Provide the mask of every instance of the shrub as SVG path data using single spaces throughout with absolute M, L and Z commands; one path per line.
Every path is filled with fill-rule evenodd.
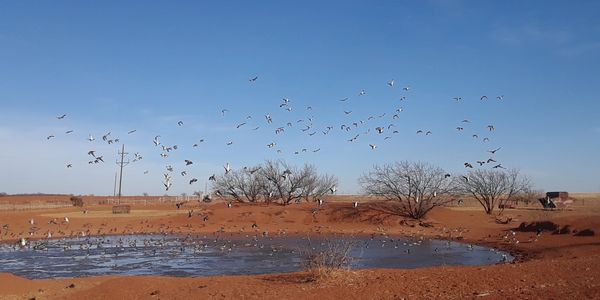
M 73 196 L 71 198 L 70 196 L 70 201 L 71 201 L 73 206 L 79 207 L 83 207 L 83 199 L 81 197 Z
M 310 281 L 316 281 L 326 279 L 334 279 L 341 276 L 347 276 L 352 260 L 350 253 L 353 247 L 353 243 L 346 240 L 342 240 L 326 239 L 316 247 L 312 247 L 309 242 L 308 247 L 300 251 L 302 262 L 302 269 L 308 272 Z

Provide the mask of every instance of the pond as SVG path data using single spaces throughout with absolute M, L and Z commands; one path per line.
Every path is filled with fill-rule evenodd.
M 514 258 L 507 253 L 490 248 L 441 240 L 419 239 L 415 240 L 402 237 L 387 237 L 379 236 L 353 237 L 331 236 L 326 239 L 320 236 L 315 238 L 282 236 L 210 234 L 181 236 L 175 235 L 124 235 L 54 239 L 28 242 L 24 247 L 18 244 L 0 244 L 0 272 L 8 272 L 31 279 L 52 278 L 67 278 L 106 275 L 139 275 L 194 276 L 261 274 L 292 272 L 301 270 L 306 252 L 323 250 L 333 243 L 351 244 L 351 268 L 416 268 L 447 265 L 484 265 L 510 261 Z

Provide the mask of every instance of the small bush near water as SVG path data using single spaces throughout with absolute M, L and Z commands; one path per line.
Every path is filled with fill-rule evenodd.
M 307 248 L 300 250 L 300 252 L 302 259 L 302 268 L 309 273 L 309 281 L 329 280 L 347 276 L 349 274 L 350 266 L 352 262 L 352 257 L 350 256 L 353 246 L 352 242 L 345 240 L 341 240 L 325 239 L 318 245 L 314 247 L 310 244 Z

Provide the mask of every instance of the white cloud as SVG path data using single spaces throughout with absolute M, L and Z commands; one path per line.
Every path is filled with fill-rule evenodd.
M 511 27 L 504 27 L 494 30 L 491 35 L 492 39 L 493 39 L 500 43 L 512 46 L 537 45 L 544 47 L 549 47 L 564 46 L 572 40 L 572 36 L 567 30 L 550 28 L 542 28 L 541 26 L 533 24 L 526 24 L 521 26 Z

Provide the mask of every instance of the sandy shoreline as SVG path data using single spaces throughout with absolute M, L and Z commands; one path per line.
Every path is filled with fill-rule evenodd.
M 587 200 L 587 205 L 570 210 L 549 212 L 534 208 L 506 210 L 502 216 L 513 220 L 507 224 L 501 224 L 475 207 L 434 209 L 423 222 L 405 221 L 399 217 L 382 215 L 369 210 L 364 204 L 353 210 L 349 201 L 328 202 L 316 215 L 312 214 L 314 204 L 306 204 L 285 206 L 236 204 L 230 209 L 221 203 L 210 204 L 190 203 L 178 211 L 172 204 L 133 206 L 133 214 L 114 218 L 108 205 L 97 205 L 85 207 L 90 212 L 84 215 L 78 207 L 16 211 L 0 211 L 0 223 L 8 225 L 8 232 L 2 231 L 0 242 L 14 242 L 22 236 L 27 236 L 31 226 L 27 221 L 33 218 L 38 229 L 31 239 L 44 238 L 50 230 L 54 238 L 77 235 L 83 232 L 87 235 L 149 233 L 210 234 L 222 229 L 225 233 L 250 233 L 266 231 L 270 234 L 307 235 L 345 234 L 350 235 L 385 234 L 399 236 L 446 239 L 492 247 L 509 252 L 517 257 L 517 263 L 474 267 L 441 267 L 406 270 L 373 269 L 352 271 L 347 277 L 323 282 L 307 282 L 305 273 L 250 276 L 227 276 L 180 278 L 152 276 L 130 277 L 110 276 L 46 280 L 30 280 L 4 273 L 0 274 L 0 299 L 152 299 L 217 298 L 240 299 L 293 299 L 304 298 L 335 299 L 384 299 L 419 298 L 440 299 L 476 298 L 495 299 L 518 298 L 522 299 L 555 298 L 596 299 L 600 297 L 600 208 L 600 201 Z M 519 225 L 545 221 L 577 231 L 590 230 L 596 233 L 592 236 L 576 236 L 573 232 L 566 234 L 555 234 L 545 230 L 536 242 L 536 231 L 518 231 Z M 69 224 L 61 222 L 65 216 L 69 217 Z M 190 209 L 194 210 L 192 218 L 187 218 Z M 57 224 L 47 223 L 55 218 Z M 250 227 L 256 222 L 258 229 Z M 204 222 L 202 216 L 209 216 Z

